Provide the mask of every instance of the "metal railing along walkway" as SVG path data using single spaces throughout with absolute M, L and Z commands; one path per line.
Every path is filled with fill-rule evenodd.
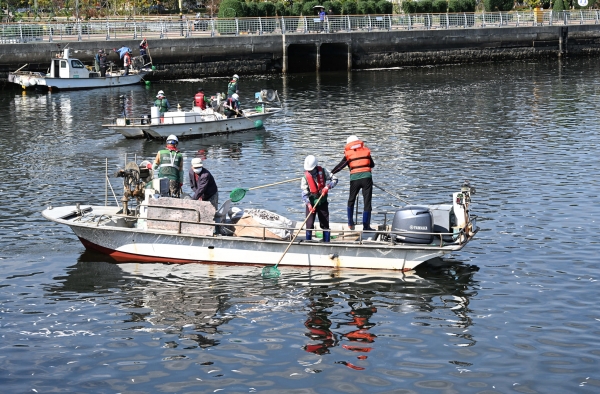
M 600 10 L 575 10 L 556 12 L 550 10 L 539 13 L 528 11 L 481 13 L 379 15 L 334 15 L 326 17 L 323 22 L 317 17 L 300 16 L 257 18 L 236 18 L 137 20 L 97 20 L 64 22 L 21 22 L 0 24 L 0 44 L 22 43 L 40 41 L 50 42 L 59 41 L 69 41 L 133 39 L 170 39 L 209 36 L 219 36 L 253 34 L 315 34 L 363 31 L 419 30 L 442 29 L 488 28 L 536 26 L 599 24 L 600 18 Z

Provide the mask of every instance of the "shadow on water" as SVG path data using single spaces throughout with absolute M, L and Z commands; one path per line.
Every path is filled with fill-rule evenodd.
M 451 317 L 444 319 L 449 327 L 464 329 L 472 325 L 469 306 L 470 298 L 476 294 L 474 274 L 478 271 L 478 267 L 451 261 L 433 260 L 408 273 L 382 270 L 347 270 L 282 268 L 282 276 L 276 280 L 261 278 L 261 267 L 200 264 L 143 264 L 133 263 L 113 264 L 108 256 L 86 250 L 64 276 L 56 277 L 56 283 L 44 289 L 50 297 L 72 297 L 72 293 L 88 293 L 89 297 L 100 297 L 109 290 L 118 289 L 119 298 L 113 301 L 126 310 L 123 323 L 134 322 L 139 324 L 134 327 L 177 334 L 180 341 L 185 339 L 195 341 L 197 347 L 209 347 L 219 345 L 220 327 L 233 321 L 263 314 L 281 314 L 285 316 L 296 313 L 299 306 L 303 312 L 306 342 L 302 348 L 307 352 L 320 355 L 329 353 L 331 347 L 339 347 L 359 355 L 358 360 L 365 359 L 377 340 L 377 335 L 369 330 L 389 315 L 418 314 L 428 316 L 437 309 L 451 310 Z M 418 319 L 413 324 L 429 326 L 428 318 Z M 348 361 L 341 363 L 352 369 L 364 369 Z M 473 344 L 474 340 L 465 336 L 464 341 Z M 231 323 L 225 331 L 232 331 Z

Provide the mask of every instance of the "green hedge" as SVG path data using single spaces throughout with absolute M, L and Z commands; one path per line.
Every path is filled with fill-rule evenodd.
M 552 9 L 553 7 L 553 11 L 563 11 L 567 9 L 564 4 L 563 0 L 555 0 Z
M 220 5 L 218 15 L 219 18 L 225 18 L 242 17 L 246 16 L 245 12 L 246 13 L 244 5 L 245 4 L 238 0 L 223 0 Z
M 386 0 L 362 0 L 328 1 L 322 2 L 317 0 L 289 2 L 290 1 L 266 2 L 256 2 L 252 1 L 246 2 L 239 0 L 223 0 L 220 5 L 218 14 L 218 18 L 249 17 L 297 16 L 303 15 L 309 17 L 318 15 L 318 9 L 313 8 L 317 5 L 322 5 L 329 15 L 348 15 L 371 14 L 391 14 L 393 11 L 393 4 Z M 427 2 L 431 3 L 432 0 L 422 0 L 419 2 Z
M 485 11 L 489 12 L 508 11 L 512 10 L 514 6 L 514 0 L 484 0 L 483 2 L 485 10 Z
M 475 0 L 449 0 L 448 5 L 448 12 L 452 13 L 469 12 L 475 12 L 476 2 Z
M 432 12 L 435 13 L 446 13 L 448 9 L 448 4 L 447 0 L 434 0 L 432 6 Z

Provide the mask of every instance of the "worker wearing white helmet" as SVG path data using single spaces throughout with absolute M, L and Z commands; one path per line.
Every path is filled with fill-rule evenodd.
M 183 156 L 177 148 L 178 144 L 178 138 L 174 135 L 168 135 L 166 142 L 166 147 L 158 152 L 155 158 L 153 168 L 158 171 L 158 178 L 169 178 L 169 193 L 171 197 L 179 197 L 183 183 Z
M 314 227 L 315 215 L 318 216 L 321 229 L 323 230 L 323 242 L 330 242 L 329 219 L 329 215 L 327 197 L 328 191 L 334 187 L 338 181 L 336 177 L 328 170 L 318 165 L 318 162 L 315 156 L 310 155 L 305 158 L 304 165 L 305 174 L 301 181 L 302 199 L 306 207 L 306 241 L 312 240 L 312 230 Z
M 188 172 L 191 187 L 194 193 L 191 199 L 210 202 L 214 206 L 215 210 L 218 210 L 218 188 L 213 176 L 205 167 L 201 158 L 198 157 L 193 159 L 192 158 L 191 167 Z
M 170 105 L 163 91 L 161 89 L 157 94 L 156 99 L 154 103 L 154 106 L 159 108 L 159 113 L 160 111 L 161 115 L 165 112 L 170 108 Z
M 240 77 L 236 74 L 235 73 L 231 81 L 229 82 L 227 90 L 227 98 L 231 97 L 234 93 L 239 93 L 238 82 L 239 78 Z
M 240 108 L 239 97 L 237 93 L 234 93 L 225 101 L 224 106 L 224 110 L 225 108 L 224 114 L 229 118 L 237 117 L 240 116 L 244 116 L 242 115 L 242 111 Z
M 370 224 L 372 207 L 371 203 L 373 183 L 372 176 L 372 169 L 375 165 L 371 156 L 371 152 L 357 136 L 352 135 L 347 138 L 345 149 L 344 157 L 336 167 L 331 171 L 335 174 L 347 166 L 350 168 L 350 191 L 347 205 L 348 227 L 353 230 L 355 224 L 353 218 L 353 214 L 355 201 L 359 191 L 362 190 L 364 208 L 362 218 L 363 231 L 372 231 Z

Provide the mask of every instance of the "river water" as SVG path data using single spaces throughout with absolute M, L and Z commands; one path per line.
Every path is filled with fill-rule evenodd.
M 413 203 L 448 203 L 466 178 L 476 187 L 472 208 L 481 229 L 475 241 L 457 254 L 421 265 L 414 273 L 315 270 L 284 268 L 278 280 L 262 280 L 259 268 L 200 265 L 113 264 L 109 258 L 85 250 L 69 229 L 44 220 L 39 212 L 49 205 L 105 202 L 105 158 L 111 175 L 128 158 L 150 158 L 162 146 L 161 142 L 125 139 L 101 126 L 103 119 L 120 113 L 119 95 L 125 96 L 126 111 L 135 116 L 146 112 L 158 89 L 164 90 L 173 105 L 191 106 L 193 94 L 200 85 L 209 93 L 225 90 L 226 79 L 168 82 L 124 88 L 74 92 L 35 93 L 10 88 L 0 92 L 1 114 L 0 135 L 3 209 L 0 218 L 0 337 L 0 384 L 5 392 L 187 393 L 191 392 L 416 393 L 594 393 L 600 391 L 599 243 L 598 123 L 600 67 L 594 58 L 559 62 L 521 62 L 265 77 L 241 77 L 240 86 L 243 107 L 261 87 L 278 90 L 284 110 L 259 131 L 181 141 L 187 167 L 194 156 L 200 156 L 218 181 L 221 202 L 234 187 L 253 187 L 300 176 L 305 155 L 313 153 L 329 169 L 341 159 L 346 136 L 357 133 L 373 151 L 375 184 Z M 302 206 L 297 182 L 248 192 L 241 206 L 266 208 L 293 219 L 301 219 Z M 349 175 L 344 171 L 330 198 L 332 220 L 344 221 Z M 374 210 L 390 210 L 404 203 L 376 188 Z M 121 190 L 119 179 L 110 178 L 117 193 Z

